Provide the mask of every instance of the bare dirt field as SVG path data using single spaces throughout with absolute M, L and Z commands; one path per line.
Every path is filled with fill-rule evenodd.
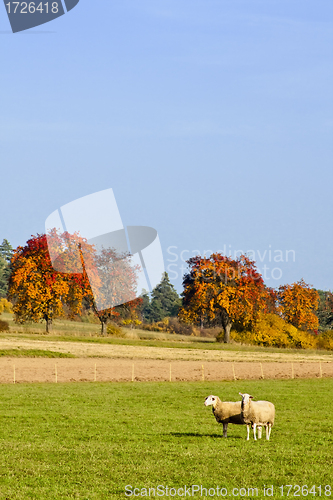
M 103 381 L 170 381 L 170 375 L 172 381 L 226 380 L 241 379 L 280 378 L 278 379 L 296 378 L 333 377 L 333 362 L 299 362 L 293 363 L 289 362 L 217 362 L 211 361 L 204 363 L 192 361 L 182 361 L 178 360 L 172 361 L 145 359 L 119 359 L 105 358 L 85 359 L 79 358 L 75 359 L 65 358 L 52 359 L 48 358 L 4 358 L 0 358 L 0 383 L 39 382 Z
M 95 344 L 75 342 L 45 341 L 18 339 L 0 339 L 0 349 L 38 349 L 73 354 L 78 358 L 18 358 L 0 357 L 0 383 L 39 382 L 104 381 L 177 381 L 252 379 L 271 378 L 302 378 L 333 377 L 333 354 L 303 352 L 261 352 L 221 350 L 189 349 L 119 345 Z

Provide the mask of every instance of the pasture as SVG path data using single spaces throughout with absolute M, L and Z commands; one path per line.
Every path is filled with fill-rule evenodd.
M 0 499 L 79 499 L 83 500 L 133 498 L 125 495 L 125 485 L 140 488 L 155 488 L 159 485 L 170 488 L 199 485 L 205 488 L 227 488 L 229 497 L 233 488 L 258 488 L 258 498 L 263 498 L 264 485 L 274 487 L 274 498 L 282 498 L 279 485 L 322 486 L 321 496 L 325 496 L 325 485 L 332 484 L 333 466 L 333 433 L 332 410 L 333 379 L 322 379 L 173 383 L 89 383 L 0 385 L 0 432 Z M 270 441 L 246 442 L 246 426 L 229 425 L 227 439 L 222 439 L 222 427 L 216 423 L 210 408 L 204 408 L 204 398 L 210 394 L 215 394 L 226 400 L 239 400 L 238 391 L 251 393 L 256 399 L 268 399 L 276 405 L 276 421 Z M 315 494 L 310 492 L 309 497 L 320 496 L 318 487 Z

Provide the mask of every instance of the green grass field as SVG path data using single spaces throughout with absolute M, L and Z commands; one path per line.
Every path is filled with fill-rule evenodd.
M 263 498 L 263 487 L 274 485 L 274 498 L 281 498 L 280 485 L 322 486 L 321 496 L 325 496 L 325 485 L 333 483 L 333 432 L 332 411 L 333 379 L 312 380 L 215 382 L 211 383 L 124 383 L 34 384 L 1 385 L 0 430 L 1 461 L 0 466 L 0 498 L 9 500 L 22 499 L 108 499 L 133 498 L 125 495 L 125 485 L 139 488 L 163 486 L 179 488 L 184 486 L 201 485 L 206 488 L 228 488 L 228 497 L 233 488 L 246 488 L 246 497 L 248 488 L 258 488 L 258 498 Z M 252 393 L 257 399 L 270 399 L 276 405 L 276 424 L 273 428 L 270 441 L 246 442 L 246 427 L 229 425 L 227 440 L 221 437 L 223 428 L 216 423 L 210 408 L 204 408 L 203 401 L 208 394 L 216 394 L 227 400 L 237 400 L 239 391 Z M 296 489 L 291 491 L 290 497 L 297 493 Z

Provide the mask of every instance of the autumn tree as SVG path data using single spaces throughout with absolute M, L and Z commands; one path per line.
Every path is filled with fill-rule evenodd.
M 84 271 L 84 275 L 88 277 L 92 293 L 90 299 L 90 303 L 93 310 L 101 322 L 101 331 L 102 335 L 106 335 L 107 331 L 107 322 L 117 319 L 122 313 L 133 318 L 136 314 L 136 309 L 142 301 L 136 299 L 137 274 L 139 270 L 138 266 L 131 264 L 131 254 L 119 252 L 114 248 L 110 247 L 106 248 L 103 247 L 93 253 L 81 251 L 81 260 Z M 91 259 L 89 264 L 87 257 Z
M 12 261 L 12 268 L 9 283 L 9 297 L 13 304 L 13 310 L 16 322 L 21 323 L 28 321 L 39 322 L 45 320 L 47 333 L 51 331 L 54 318 L 64 315 L 64 304 L 68 305 L 73 316 L 81 311 L 83 297 L 91 292 L 88 282 L 82 273 L 61 273 L 56 271 L 52 265 L 50 258 L 46 234 L 32 236 L 24 247 L 20 246 L 14 251 Z M 71 253 L 65 251 L 61 257 L 65 266 L 73 268 L 68 261 L 74 259 Z M 81 241 L 78 236 L 71 238 L 72 244 L 77 239 Z M 57 235 L 53 234 L 55 240 Z
M 248 326 L 255 322 L 258 317 L 260 310 L 266 310 L 270 299 L 270 295 L 264 284 L 261 274 L 256 269 L 255 263 L 243 254 L 235 259 L 217 253 L 205 258 L 199 256 L 188 259 L 189 271 L 184 277 L 183 284 L 184 288 L 183 297 L 183 305 L 179 312 L 180 319 L 186 322 L 193 322 L 198 324 L 202 327 L 208 324 L 218 324 L 222 326 L 224 334 L 224 342 L 230 342 L 230 331 L 234 321 L 244 326 Z
M 290 285 L 280 286 L 277 293 L 280 308 L 283 318 L 297 328 L 305 330 L 313 330 L 317 329 L 319 324 L 318 319 L 315 313 L 318 307 L 319 299 L 319 293 L 308 284 L 306 284 L 303 279 Z

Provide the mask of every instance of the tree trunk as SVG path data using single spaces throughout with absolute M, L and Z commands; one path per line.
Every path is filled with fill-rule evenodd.
M 224 328 L 224 343 L 230 343 L 230 331 L 232 326 L 232 322 L 229 322 Z
M 106 321 L 101 321 L 101 332 L 102 336 L 106 336 L 107 334 L 107 328 L 106 328 L 107 326 Z
M 52 331 L 52 319 L 51 319 L 47 317 L 46 320 L 46 333 L 51 333 Z
M 230 333 L 233 322 L 231 320 L 225 308 L 222 307 L 220 312 L 221 316 L 221 322 L 224 333 L 223 343 L 230 343 Z M 220 340 L 222 343 L 222 338 Z

